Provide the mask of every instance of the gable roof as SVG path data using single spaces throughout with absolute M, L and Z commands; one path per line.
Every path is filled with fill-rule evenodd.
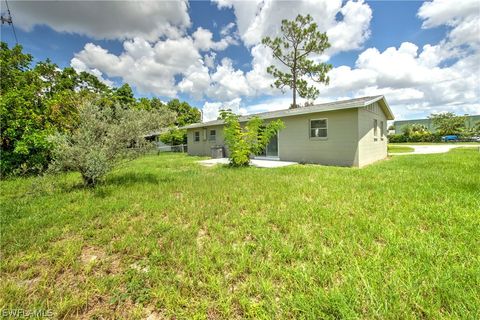
M 377 101 L 388 119 L 389 120 L 393 120 L 394 118 L 393 114 L 384 96 L 382 94 L 377 96 L 370 96 L 346 100 L 337 101 L 326 103 L 318 104 L 306 107 L 301 107 L 293 109 L 287 109 L 260 113 L 242 116 L 238 117 L 240 122 L 245 122 L 255 116 L 257 116 L 262 119 L 266 119 L 281 118 L 291 116 L 322 112 L 365 107 Z M 221 125 L 225 122 L 222 120 L 215 120 L 206 122 L 190 124 L 179 129 L 189 129 L 206 127 L 208 126 Z

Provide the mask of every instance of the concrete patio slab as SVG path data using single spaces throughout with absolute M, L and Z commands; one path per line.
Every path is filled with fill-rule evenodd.
M 289 166 L 291 165 L 298 164 L 297 162 L 282 161 L 272 160 L 268 160 L 252 159 L 251 161 L 251 165 L 260 168 L 273 168 Z M 201 165 L 206 166 L 213 166 L 219 164 L 227 164 L 229 163 L 228 158 L 220 158 L 216 159 L 211 159 L 198 161 Z

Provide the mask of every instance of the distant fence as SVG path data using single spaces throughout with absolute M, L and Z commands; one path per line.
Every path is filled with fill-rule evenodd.
M 157 146 L 157 150 L 159 153 L 162 152 L 178 152 L 185 153 L 188 151 L 186 143 L 181 145 L 175 145 L 171 146 L 165 145 Z

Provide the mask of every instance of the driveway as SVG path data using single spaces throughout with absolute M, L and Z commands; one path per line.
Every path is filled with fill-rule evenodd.
M 421 145 L 415 145 L 401 144 L 401 146 L 404 146 L 413 148 L 414 150 L 413 152 L 403 153 L 392 153 L 388 155 L 400 155 L 423 154 L 427 154 L 444 153 L 449 151 L 454 148 L 464 147 L 475 148 L 480 148 L 480 145 L 469 145 L 447 144 L 443 144 Z

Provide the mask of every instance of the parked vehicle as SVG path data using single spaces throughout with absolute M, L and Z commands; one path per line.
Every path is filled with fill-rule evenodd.
M 441 140 L 444 142 L 454 142 L 458 141 L 458 136 L 456 135 L 445 135 L 447 136 L 442 136 Z

